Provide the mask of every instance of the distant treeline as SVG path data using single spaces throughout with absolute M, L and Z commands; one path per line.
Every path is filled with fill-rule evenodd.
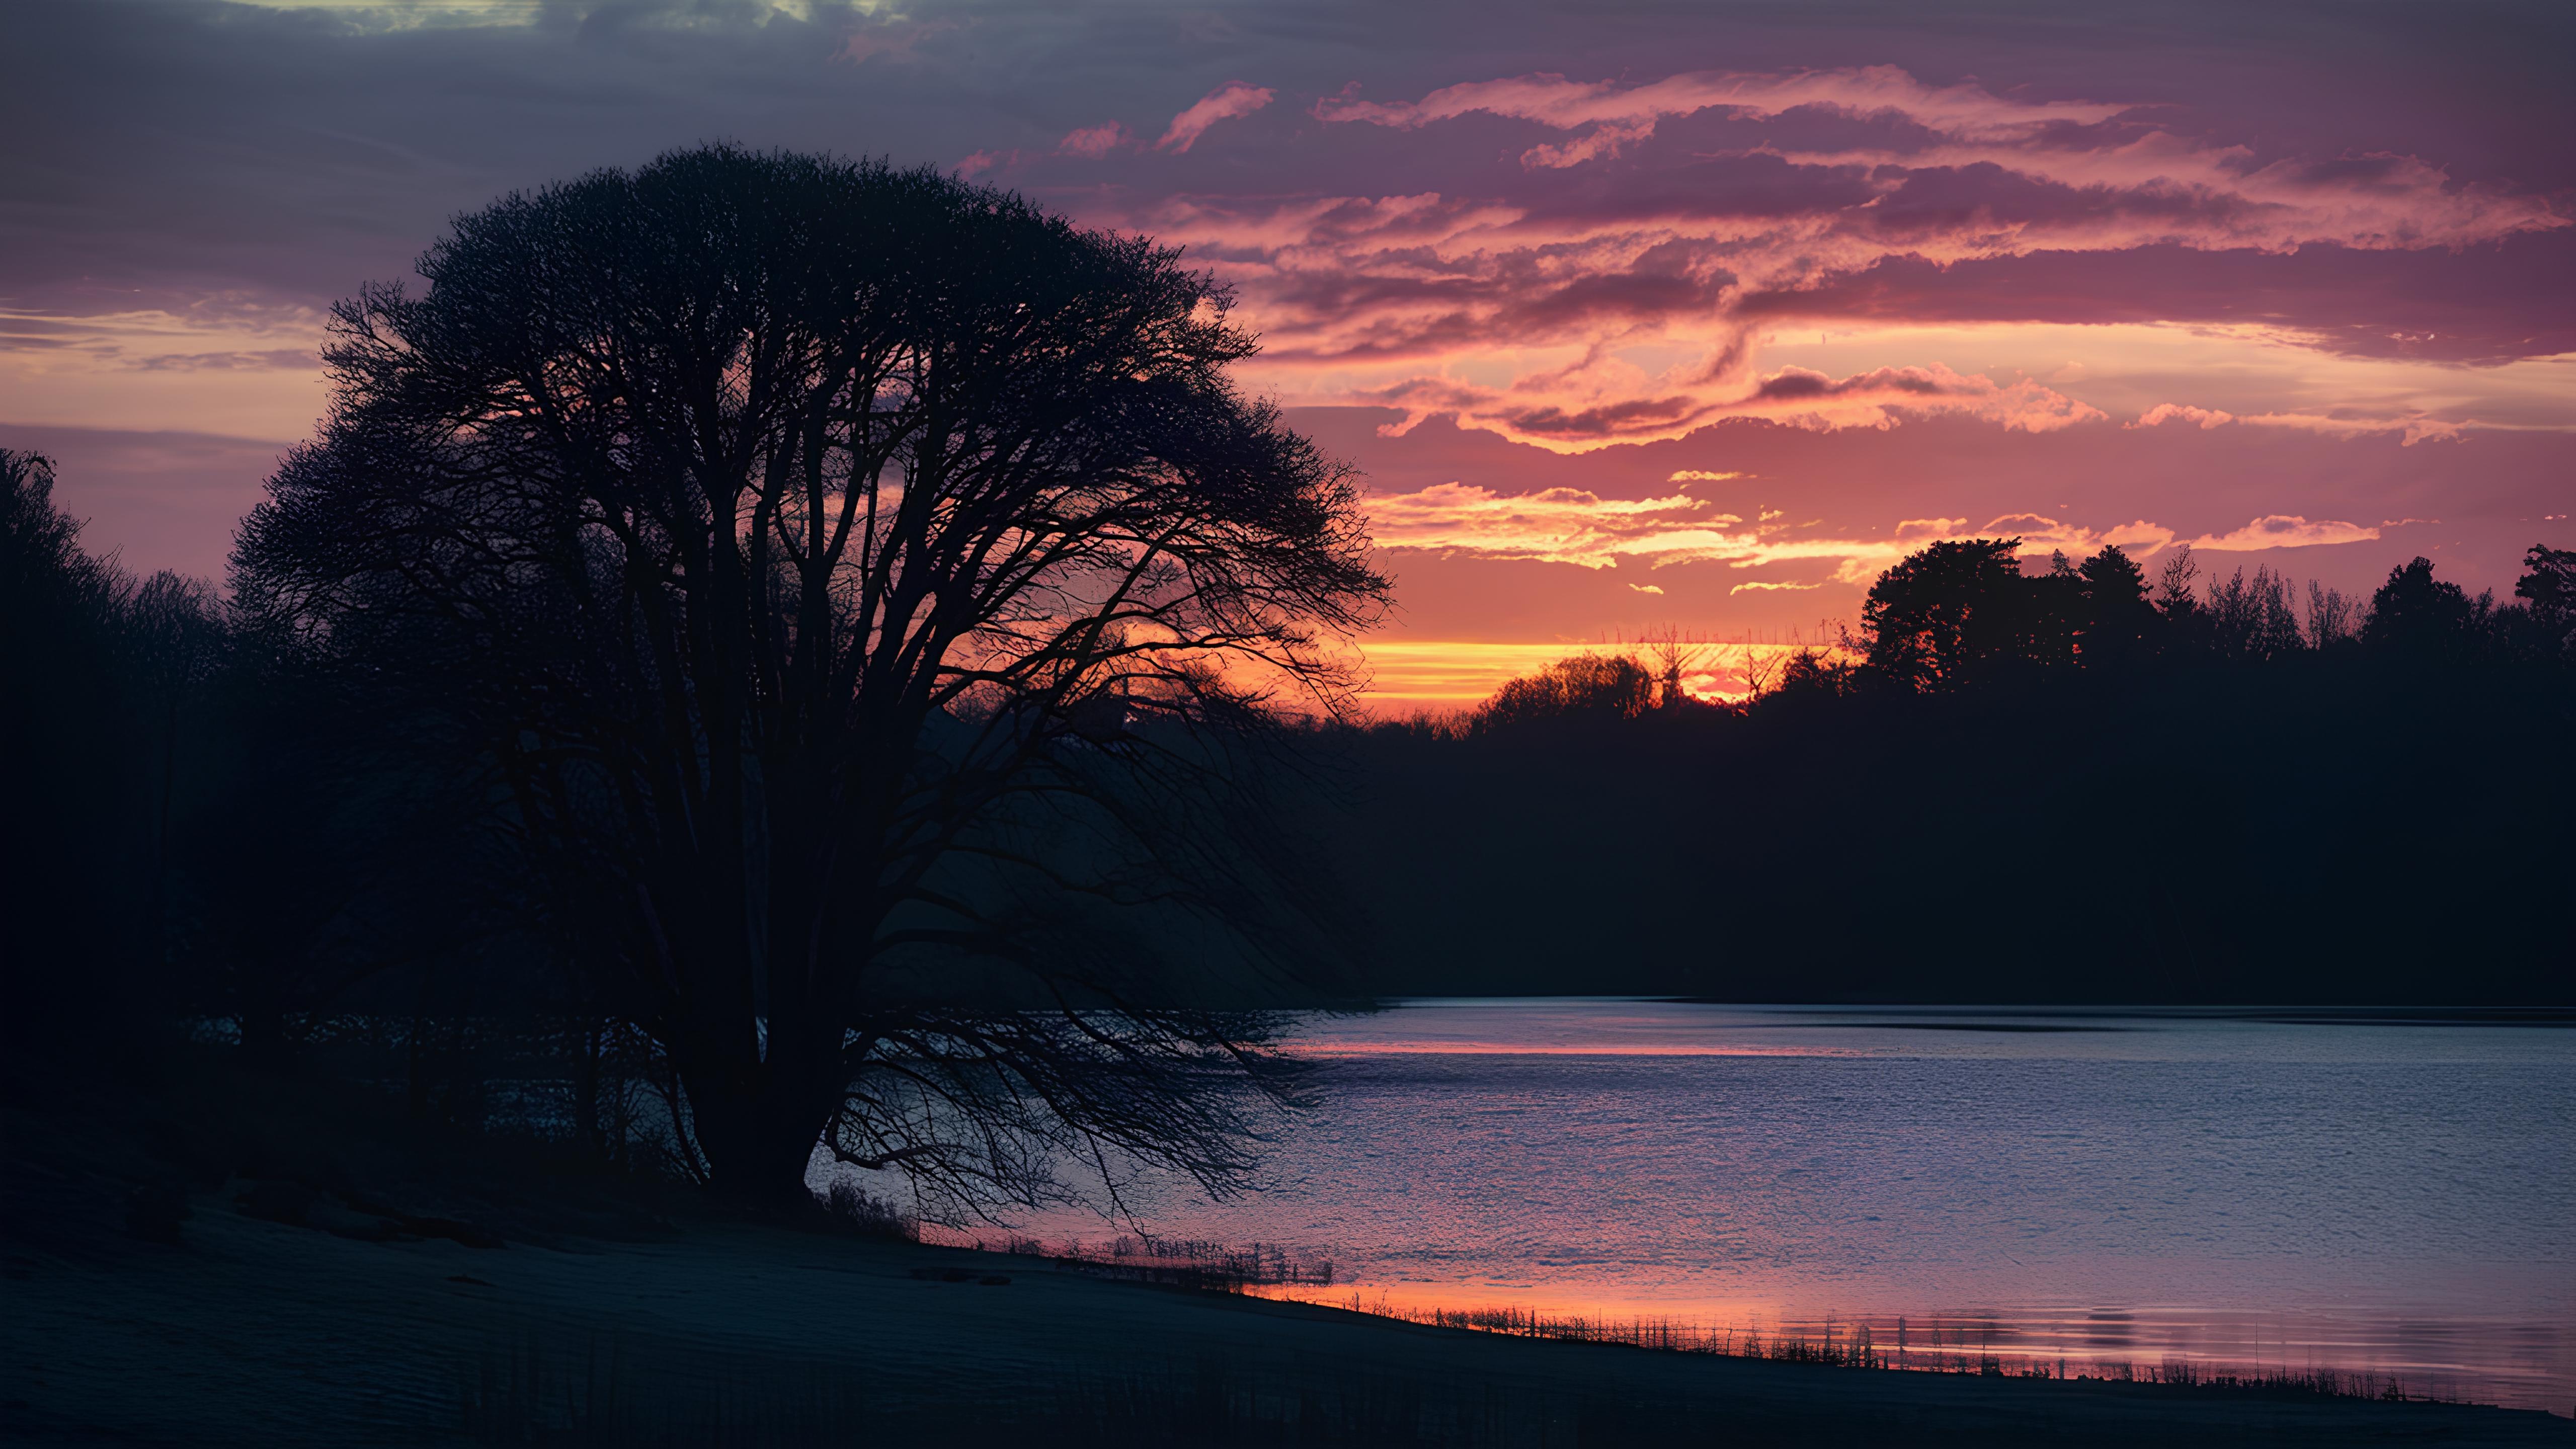
M 1316 976 L 1322 994 L 1672 992 L 1728 998 L 2566 1003 L 2576 862 L 2576 553 L 2535 547 L 2511 600 L 2468 595 L 2416 559 L 2363 602 L 2261 570 L 2204 580 L 2183 552 L 2152 583 L 2117 549 L 2026 577 L 2008 539 L 1936 544 L 1887 572 L 1848 640 L 1779 660 L 1733 704 L 1691 698 L 1694 646 L 1572 656 L 1461 715 L 1308 732 L 1302 751 L 1316 786 L 1296 850 L 1333 866 L 1317 903 L 1359 964 Z M 323 1017 L 363 1018 L 397 1048 L 415 1112 L 479 1116 L 478 1056 L 520 1056 L 558 1035 L 584 1123 L 614 1124 L 623 1092 L 677 1093 L 668 1062 L 531 922 L 550 915 L 468 746 L 419 697 L 329 672 L 203 582 L 165 573 L 141 580 L 82 550 L 42 458 L 0 453 L 0 725 L 15 864 L 6 879 L 6 1030 L 14 1047 L 117 1021 L 221 1020 L 252 1050 L 315 1050 Z
M 0 803 L 15 853 L 6 881 L 6 1027 L 14 1042 L 82 1035 L 140 1019 L 226 1018 L 252 1050 L 269 1048 L 290 1017 L 327 1009 L 430 1016 L 508 1002 L 514 1009 L 562 1008 L 570 1002 L 500 909 L 509 892 L 472 777 L 425 768 L 417 734 L 433 721 L 299 669 L 296 653 L 222 600 L 211 584 L 165 571 L 142 579 L 79 547 L 78 524 L 53 504 L 51 463 L 37 455 L 0 452 L 0 749 L 11 763 Z
M 437 715 L 363 679 L 313 670 L 306 653 L 203 581 L 164 571 L 141 579 L 79 546 L 79 523 L 55 506 L 50 461 L 0 449 L 0 748 L 11 763 L 0 796 L 14 856 L 0 879 L 0 1046 L 21 1078 L 67 1060 L 121 1064 L 143 1080 L 179 1036 L 232 1042 L 263 1065 L 308 1068 L 392 1099 L 420 1123 L 568 1137 L 609 1165 L 687 1173 L 678 1076 L 662 1047 L 579 979 L 531 922 L 536 893 L 489 808 L 489 785 Z
M 2012 538 L 1932 544 L 1883 575 L 1842 648 L 1803 651 L 1753 674 L 1741 703 L 1705 704 L 1685 694 L 1689 646 L 1572 656 L 1461 715 L 1382 724 L 1344 735 L 1358 820 L 1347 874 L 1373 917 L 1373 987 L 1388 993 L 1681 992 L 1738 1000 L 2565 1003 L 2576 972 L 2576 552 L 2534 546 L 2512 599 L 2467 594 L 2418 557 L 2363 602 L 2262 569 L 2205 579 L 2185 549 L 2152 582 L 2118 549 L 2025 576 Z

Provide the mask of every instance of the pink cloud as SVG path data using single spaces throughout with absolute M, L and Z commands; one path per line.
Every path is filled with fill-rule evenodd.
M 1800 422 L 1809 415 L 1798 410 L 1814 404 L 1825 426 L 1846 425 L 1833 405 L 1857 403 L 1881 415 L 1867 420 L 1870 425 L 1884 425 L 1889 410 L 1969 412 L 2014 430 L 2044 432 L 2107 417 L 2099 410 L 2027 379 L 2002 385 L 1983 375 L 1962 375 L 1938 363 L 1927 366 L 1884 367 L 1838 379 L 1809 369 L 1789 367 L 1764 377 L 1747 402 L 1784 421 Z
M 2120 251 L 2055 250 L 1936 263 L 1924 257 L 1891 256 L 1864 268 L 1773 291 L 1747 291 L 1734 305 L 1740 318 L 1897 320 L 1902 322 L 2235 323 L 2286 331 L 2305 345 L 2348 355 L 2491 364 L 2576 351 L 2576 292 L 2558 281 L 2576 270 L 2576 235 L 2562 229 L 2521 233 L 2470 249 L 2370 250 L 2317 242 L 2293 250 L 2213 249 L 2161 242 Z
M 1251 114 L 1270 104 L 1275 92 L 1239 81 L 1228 81 L 1174 117 L 1165 133 L 1155 144 L 1155 149 L 1186 153 L 1207 130 L 1218 122 Z
M 2240 417 L 2238 421 L 2247 426 L 2289 428 L 2342 438 L 2394 433 L 2400 436 L 2401 446 L 2412 446 L 2421 441 L 2456 441 L 2463 435 L 2465 424 L 2417 415 L 2377 418 L 2295 413 L 2267 413 Z
M 1991 537 L 2015 536 L 2022 540 L 2018 553 L 2028 557 L 2061 551 L 2073 555 L 2087 555 L 2115 545 L 2130 553 L 2151 554 L 2170 544 L 2176 536 L 2173 530 L 2141 519 L 2098 532 L 2041 515 L 2023 513 L 1998 516 L 1976 531 L 1978 536 Z
M 1115 13 L 1022 26 L 873 4 L 792 25 L 694 26 L 681 47 L 576 46 L 555 57 L 631 124 L 533 128 L 496 112 L 402 174 L 360 164 L 278 189 L 258 159 L 189 152 L 191 88 L 152 80 L 97 116 L 172 146 L 99 144 L 56 160 L 92 180 L 5 251 L 13 308 L 175 310 L 210 286 L 320 304 L 366 277 L 395 277 L 444 216 L 489 200 L 490 175 L 573 175 L 591 134 L 725 135 L 753 103 L 763 145 L 913 152 L 1096 225 L 1155 236 L 1230 283 L 1264 350 L 1235 373 L 1395 497 L 1458 479 L 1490 490 L 1490 507 L 1387 512 L 1409 629 L 1430 638 L 1559 639 L 1668 619 L 1727 633 L 1847 613 L 1895 545 L 2013 531 L 2037 554 L 2118 540 L 2161 559 L 2195 536 L 2269 546 L 2376 526 L 2379 538 L 2278 555 L 2350 592 L 2420 550 L 2466 586 L 2509 593 L 2528 545 L 2576 546 L 2563 493 L 2576 468 L 2576 396 L 2557 357 L 2576 351 L 2576 159 L 2532 113 L 2548 63 L 2494 30 L 2381 19 L 2304 47 L 2253 8 L 2145 35 L 1882 14 L 1860 31 L 1680 6 L 1642 33 L 1588 14 L 1497 12 L 1438 34 L 1403 19 L 1334 34 L 1182 16 L 1148 36 Z M 102 332 L 115 351 L 78 352 L 0 316 L 0 417 L 301 437 L 328 402 L 321 380 L 292 357 L 320 337 L 321 315 L 279 330 L 152 316 Z M 134 466 L 111 485 L 152 501 L 123 508 L 68 456 L 65 491 L 138 561 L 192 495 Z M 270 34 L 262 44 L 353 46 L 435 131 L 441 80 L 386 47 L 466 58 L 434 28 L 409 38 Z M 184 56 L 281 124 L 311 108 L 214 45 Z M 200 567 L 220 571 L 226 528 L 273 458 L 211 478 Z M 252 185 L 156 186 L 150 172 L 247 166 Z M 1712 505 L 1626 516 L 1612 505 L 1676 495 Z M 122 65 L 87 78 L 110 89 L 163 67 Z M 2440 512 L 2441 529 L 2391 527 L 2389 518 Z M 1855 57 L 1905 68 L 1802 70 Z M 1560 486 L 1602 505 L 1531 501 Z M 820 68 L 778 67 L 786 45 Z M 1369 88 L 1315 103 L 1361 73 Z
M 1179 243 L 1231 284 L 1266 346 L 1245 377 L 1295 403 L 1379 403 L 1404 410 L 1403 429 L 1433 415 L 1562 452 L 1673 437 L 1726 418 L 1765 417 L 1803 428 L 1885 427 L 1906 416 L 1962 412 L 2016 431 L 2058 430 L 2102 416 L 2083 399 L 2039 382 L 1955 372 L 1928 359 L 1836 377 L 1759 366 L 1766 331 L 1812 296 L 1826 312 L 1850 308 L 1852 279 L 1885 276 L 1919 288 L 1955 269 L 2011 260 L 2218 252 L 2288 257 L 2307 247 L 2350 252 L 2464 247 L 2568 226 L 2548 199 L 2455 183 L 2441 167 L 2412 156 L 2275 157 L 2159 128 L 2125 100 L 2026 101 L 1971 85 L 1931 87 L 1894 68 L 1765 73 L 1690 73 L 1637 84 L 1534 75 L 1448 86 L 1407 102 L 1328 97 L 1313 112 L 1328 123 L 1425 133 L 1473 115 L 1520 120 L 1560 135 L 1521 150 L 1521 173 L 1480 182 L 1484 192 L 1143 199 L 1114 221 Z M 2231 416 L 2244 425 L 2439 438 L 2462 424 L 2425 418 L 2355 420 L 2339 411 Z M 1182 114 L 1159 145 L 1181 150 L 1213 118 L 1250 109 L 1268 95 L 1235 81 Z M 1576 190 L 1548 177 L 1615 156 L 1623 163 Z M 2211 409 L 2144 419 L 2222 426 Z M 2060 309 L 2111 305 L 2065 286 Z M 1688 147 L 1658 129 L 1696 115 Z M 2008 298 L 2009 272 L 1983 273 L 1987 291 Z M 1904 295 L 1870 306 L 1904 317 Z
M 1078 129 L 1069 133 L 1059 142 L 1057 153 L 1091 160 L 1101 159 L 1118 147 L 1132 142 L 1122 123 L 1114 120 L 1096 126 Z
M 132 359 L 123 365 L 138 371 L 184 371 L 281 369 L 303 372 L 315 371 L 321 366 L 318 351 L 309 347 L 155 355 Z
M 1904 417 L 1965 413 L 2016 431 L 2046 432 L 2106 418 L 2099 410 L 2026 378 L 2005 385 L 1983 375 L 1961 374 L 1941 365 L 1875 369 L 1841 378 L 1793 366 L 1758 378 L 1690 372 L 1650 379 L 1613 360 L 1591 359 L 1568 368 L 1528 377 L 1503 387 L 1477 385 L 1445 377 L 1417 378 L 1363 395 L 1365 401 L 1403 409 L 1405 418 L 1380 430 L 1396 437 L 1434 415 L 1556 452 L 1584 452 L 1617 444 L 1678 438 L 1718 421 L 1755 417 L 1810 430 L 1896 426 Z
M 1519 160 L 1526 169 L 1565 169 L 1596 159 L 1615 158 L 1625 146 L 1651 138 L 1655 124 L 1648 120 L 1630 123 L 1609 123 L 1598 126 L 1581 137 L 1561 145 L 1540 144 L 1525 151 Z
M 1972 85 L 1931 89 L 1894 66 L 1772 74 L 1688 73 L 1634 86 L 1615 82 L 1577 82 L 1553 73 L 1443 87 L 1415 103 L 1375 103 L 1342 96 L 1318 102 L 1314 113 L 1325 122 L 1363 122 L 1408 129 L 1479 112 L 1532 121 L 1563 131 L 1591 125 L 1625 128 L 1641 139 L 1660 121 L 1720 107 L 1754 117 L 1774 116 L 1800 106 L 1818 106 L 1862 113 L 1895 110 L 1970 136 L 2022 134 L 2044 125 L 2105 121 L 2128 107 L 2087 102 L 2020 102 L 2000 99 Z
M 2342 439 L 2395 433 L 2408 448 L 2424 440 L 2457 441 L 2467 425 L 2416 414 L 2390 417 L 2362 417 L 2322 414 L 2277 412 L 2245 415 L 2166 402 L 2148 410 L 2124 428 L 2154 428 L 2170 421 L 2186 422 L 2208 431 L 2231 423 L 2254 427 L 2294 429 Z
M 2190 541 L 2192 549 L 2214 551 L 2253 551 L 2275 548 L 2290 548 L 2372 541 L 2380 538 L 2380 529 L 2343 521 L 2329 520 L 2313 521 L 2298 515 L 2266 515 L 2226 534 L 2208 535 Z
M 2082 101 L 2031 102 L 1999 97 L 1969 83 L 1936 90 L 1893 66 L 1775 74 L 1693 73 L 1638 85 L 1572 81 L 1554 73 L 1450 86 L 1409 104 L 1326 98 L 1314 108 L 1319 119 L 1415 129 L 1480 111 L 1564 130 L 1593 128 L 1573 142 L 1535 147 L 1521 157 L 1525 167 L 1560 168 L 1611 156 L 1652 136 L 1659 121 L 1715 110 L 1762 120 L 1805 108 L 1908 122 L 1907 145 L 1822 149 L 1759 143 L 1744 153 L 1774 156 L 1805 169 L 1947 171 L 1984 166 L 2079 191 L 2128 192 L 2156 205 L 2094 218 L 2117 233 L 2134 230 L 2155 210 L 2174 217 L 2174 239 L 2189 244 L 2283 250 L 2327 240 L 2364 249 L 2451 246 L 2570 224 L 2542 200 L 2453 185 L 2444 170 L 2412 156 L 2380 152 L 2325 160 L 2289 157 L 2258 165 L 2249 147 L 2215 145 L 2163 131 L 2111 126 L 2131 105 Z
M 2131 429 L 2154 428 L 2171 421 L 2195 424 L 2204 431 L 2236 421 L 2235 415 L 2223 410 L 2206 409 L 2190 405 L 2162 403 L 2122 427 Z

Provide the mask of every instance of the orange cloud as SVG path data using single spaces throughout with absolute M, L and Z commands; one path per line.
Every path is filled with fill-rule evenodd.
M 1678 494 L 1640 500 L 1605 499 L 1583 489 L 1559 488 L 1509 496 L 1453 481 L 1411 493 L 1374 495 L 1366 504 L 1377 546 L 1506 559 L 1564 563 L 1600 570 L 1632 558 L 1656 566 L 1717 561 L 1739 569 L 1797 561 L 1834 564 L 1834 581 L 1864 584 L 1894 561 L 1933 542 L 1971 537 L 2019 536 L 2022 555 L 2090 554 L 2110 545 L 2150 555 L 2174 541 L 2175 531 L 2143 519 L 2097 531 L 2035 514 L 2005 514 L 1970 532 L 1965 518 L 1905 519 L 1884 539 L 1798 538 L 1792 530 L 1716 510 L 1712 503 Z M 1731 591 L 1816 588 L 1819 583 L 1756 581 Z
M 1451 551 L 1569 563 L 1595 568 L 1612 566 L 1623 556 L 1658 557 L 1737 548 L 1739 536 L 1724 531 L 1742 521 L 1737 515 L 1715 512 L 1707 502 L 1680 494 L 1634 501 L 1610 500 L 1580 489 L 1558 488 L 1522 495 L 1501 495 L 1473 485 L 1453 482 L 1406 494 L 1377 494 L 1367 501 L 1372 536 L 1379 547 Z

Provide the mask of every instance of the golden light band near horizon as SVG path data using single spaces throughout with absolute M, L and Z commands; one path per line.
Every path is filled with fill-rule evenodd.
M 1469 707 L 1491 696 L 1501 685 L 1579 653 L 1649 652 L 1654 646 L 1634 640 L 1473 641 L 1394 639 L 1366 639 L 1359 645 L 1370 681 L 1364 699 L 1383 712 Z M 1826 647 L 1795 642 L 1683 643 L 1694 654 L 1684 684 L 1694 696 L 1710 699 L 1738 698 L 1748 691 L 1748 666 L 1755 669 L 1805 649 Z

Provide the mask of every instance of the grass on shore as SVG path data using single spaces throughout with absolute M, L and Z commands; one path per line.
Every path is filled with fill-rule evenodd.
M 1257 1243 L 1240 1247 L 1132 1233 L 1098 1247 L 1008 1234 L 996 1244 L 975 1239 L 954 1246 L 1033 1259 L 1094 1276 L 1174 1287 L 1295 1299 L 1423 1325 L 1535 1339 L 1837 1368 L 2158 1385 L 2205 1390 L 2391 1402 L 2468 1403 L 2420 1381 L 2411 1390 L 2399 1375 L 2321 1367 L 2233 1364 L 2168 1355 L 2156 1363 L 1993 1350 L 1993 1324 L 1896 1323 L 1894 1343 L 1886 1341 L 1889 1324 L 1851 1321 L 1799 1326 L 1709 1328 L 1669 1319 L 1587 1317 L 1509 1305 L 1406 1308 L 1358 1292 L 1330 1300 L 1307 1290 L 1333 1285 L 1334 1263 L 1304 1250 Z M 822 1200 L 835 1217 L 861 1233 L 921 1241 L 919 1223 L 845 1183 L 835 1182 Z
M 1831 1318 L 1811 1329 L 1708 1329 L 1664 1319 L 1615 1320 L 1551 1314 L 1514 1306 L 1402 1309 L 1357 1295 L 1335 1305 L 1427 1325 L 1559 1341 L 1615 1345 L 1650 1350 L 1845 1368 L 2165 1385 L 2197 1389 L 2304 1395 L 2389 1402 L 2467 1403 L 2428 1391 L 2426 1384 L 2411 1393 L 2397 1375 L 2318 1368 L 2231 1365 L 2169 1355 L 2151 1366 L 2128 1360 L 2076 1360 L 2062 1355 L 1998 1353 L 1972 1340 L 1975 1331 L 1934 1325 L 1914 1330 L 1930 1342 L 1892 1347 L 1878 1337 L 1885 1330 L 1860 1322 L 1837 1325 Z

